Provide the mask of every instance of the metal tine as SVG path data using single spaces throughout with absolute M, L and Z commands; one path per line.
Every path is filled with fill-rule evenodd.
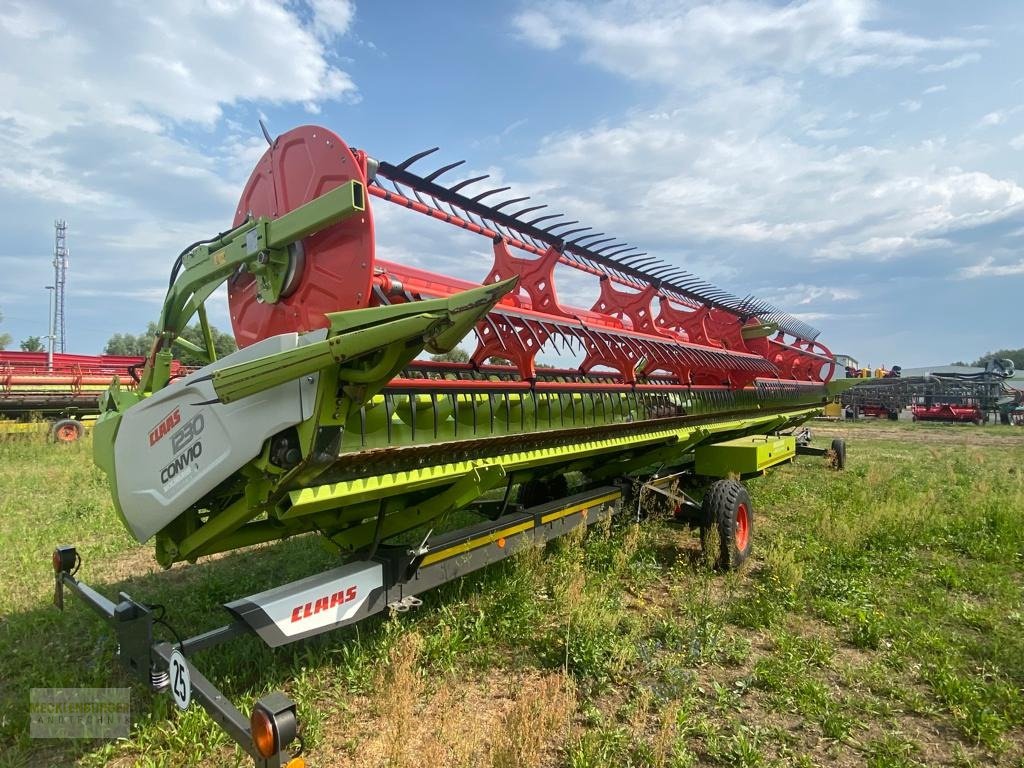
M 504 207 L 511 204 L 528 200 L 530 199 L 529 196 L 522 196 L 524 197 L 513 198 L 509 199 L 491 207 L 493 211 L 500 211 Z
M 432 182 L 440 176 L 448 171 L 465 163 L 465 160 L 460 160 L 440 168 L 428 175 L 424 177 L 424 181 Z
M 648 256 L 648 252 L 639 252 L 641 253 L 631 254 L 630 255 L 617 260 L 623 267 L 628 268 L 632 268 L 632 260 L 639 259 Z
M 598 249 L 593 248 L 593 245 L 596 245 L 596 243 L 591 245 L 588 249 L 592 251 L 593 253 L 601 255 L 605 258 L 609 258 L 605 253 L 606 251 L 615 250 L 626 245 L 623 243 L 613 243 Z
M 674 279 L 684 279 L 691 276 L 688 272 L 678 267 L 672 267 L 672 274 Z
M 478 202 L 484 198 L 493 194 L 511 189 L 511 187 L 507 186 L 488 190 L 470 199 L 474 202 Z
M 485 174 L 480 176 L 467 179 L 448 188 L 452 192 L 457 192 L 467 186 L 484 179 L 489 178 L 489 174 Z
M 533 324 L 537 321 L 532 321 L 528 319 L 524 319 L 523 323 L 525 328 L 530 334 L 535 342 L 537 346 L 537 351 L 543 346 L 543 342 L 541 341 L 533 327 Z
M 502 339 L 501 334 L 492 316 L 496 314 L 500 315 L 500 313 L 490 312 L 484 315 L 483 320 L 487 323 L 495 337 L 495 338 Z
M 640 253 L 632 254 L 625 256 L 617 260 L 626 266 L 630 266 L 632 262 L 642 258 L 643 257 L 648 255 L 647 252 L 642 252 Z
M 585 246 L 588 254 L 598 254 L 601 252 L 593 250 L 593 247 L 603 243 L 606 243 L 618 239 L 614 237 L 606 237 L 606 238 L 597 240 L 590 243 Z
M 564 240 L 567 237 L 571 235 L 579 232 L 583 232 L 587 230 L 592 229 L 592 227 L 587 226 L 563 232 L 558 234 L 558 237 Z
M 654 268 L 646 270 L 651 274 L 662 279 L 663 279 L 672 274 L 674 268 L 669 265 L 661 265 Z
M 549 342 L 556 353 L 562 354 L 564 350 L 564 341 L 562 345 L 559 344 L 559 335 L 557 326 L 553 326 L 550 330 L 542 321 L 537 320 L 537 322 L 545 333 L 547 338 L 547 342 Z
M 575 245 L 580 243 L 584 240 L 603 236 L 606 233 L 601 232 L 597 233 L 591 233 L 580 237 L 572 241 L 571 245 Z M 584 245 L 579 246 L 584 249 L 588 246 Z
M 550 337 L 552 343 L 552 347 L 560 354 L 567 350 L 571 352 L 575 350 L 570 341 L 570 337 L 567 335 L 563 326 L 557 324 L 553 324 Z
M 599 344 L 598 340 L 595 335 L 590 332 L 586 325 L 581 323 L 581 324 L 578 328 L 574 328 L 574 331 L 582 344 L 584 335 L 588 339 L 597 347 Z M 579 335 L 581 331 L 583 335 Z M 595 333 L 599 333 L 596 330 Z
M 433 148 L 422 151 L 411 156 L 395 167 L 400 170 L 405 170 L 414 163 L 423 158 L 439 150 L 438 146 Z
M 525 223 L 529 226 L 534 226 L 539 222 L 547 220 L 564 216 L 564 214 L 557 213 L 555 214 L 549 214 L 539 217 Z
M 565 342 L 568 349 L 575 353 L 585 351 L 586 347 L 577 329 L 570 326 L 559 326 L 562 333 L 562 337 Z
M 438 201 L 436 197 L 432 196 L 431 195 L 431 199 L 434 204 L 434 207 L 438 210 L 443 211 L 442 202 L 444 201 Z M 449 208 L 452 209 L 453 214 L 454 210 L 449 204 Z
M 460 208 L 458 208 L 450 202 L 446 202 L 446 203 L 451 214 L 457 217 L 462 218 L 465 212 Z
M 512 218 L 518 219 L 522 214 L 549 207 L 545 204 L 538 205 L 525 208 L 515 213 L 509 214 Z
M 633 352 L 637 359 L 644 357 L 651 357 L 646 342 L 639 340 L 633 339 L 627 336 L 614 336 L 619 348 L 624 347 Z
M 560 227 L 573 225 L 579 223 L 578 219 L 577 220 L 569 221 L 558 222 L 544 229 L 545 232 L 553 233 L 553 230 Z
M 618 261 L 617 257 L 623 254 L 637 249 L 637 246 L 631 246 L 623 245 L 622 247 L 605 254 L 604 253 L 604 258 L 613 260 L 614 261 Z

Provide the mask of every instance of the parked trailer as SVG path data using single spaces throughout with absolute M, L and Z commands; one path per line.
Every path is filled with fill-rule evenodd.
M 909 408 L 915 421 L 933 421 L 983 424 L 989 414 L 1003 413 L 1007 406 L 1021 401 L 1021 394 L 1008 386 L 1007 381 L 1014 373 L 1013 361 L 992 359 L 988 362 L 983 370 L 969 373 L 957 372 L 943 372 L 921 376 L 866 379 L 842 394 L 842 402 L 849 417 L 871 416 L 886 417 L 894 421 L 904 409 Z
M 0 435 L 47 435 L 56 442 L 73 442 L 81 438 L 100 413 L 99 397 L 108 389 L 115 378 L 121 379 L 127 389 L 134 386 L 134 373 L 143 366 L 143 358 L 133 356 L 87 355 L 55 353 L 50 360 L 46 352 L 0 351 Z M 172 374 L 181 375 L 186 369 L 176 363 Z

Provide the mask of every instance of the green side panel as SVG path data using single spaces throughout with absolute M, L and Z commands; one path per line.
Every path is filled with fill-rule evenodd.
M 718 443 L 699 446 L 695 452 L 695 472 L 699 475 L 714 477 L 727 477 L 731 474 L 747 475 L 759 473 L 770 467 L 792 459 L 796 454 L 795 438 L 791 436 L 764 436 L 756 435 L 738 438 Z
M 130 528 L 119 503 L 114 455 L 114 443 L 121 419 L 121 413 L 109 410 L 98 418 L 93 428 L 93 457 L 95 465 L 106 474 L 112 498 L 115 508 L 125 525 Z

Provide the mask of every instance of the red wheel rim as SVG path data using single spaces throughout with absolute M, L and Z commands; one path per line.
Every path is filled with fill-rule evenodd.
M 748 507 L 742 503 L 738 506 L 736 514 L 735 537 L 736 546 L 739 551 L 744 551 L 748 544 L 750 532 L 749 528 L 750 526 Z
M 62 442 L 72 442 L 76 440 L 78 436 L 78 431 L 76 427 L 72 425 L 65 425 L 57 430 L 57 439 Z
M 367 200 L 366 211 L 302 240 L 304 265 L 296 286 L 274 305 L 257 302 L 254 277 L 245 271 L 228 280 L 228 296 L 233 332 L 240 348 L 273 335 L 296 331 L 302 332 L 327 327 L 326 313 L 365 307 L 370 303 L 374 261 L 374 239 L 372 217 Z M 239 226 L 249 215 L 276 218 L 351 180 L 367 181 L 361 159 L 334 132 L 315 126 L 302 126 L 281 135 L 265 153 L 253 171 L 239 201 L 233 226 Z

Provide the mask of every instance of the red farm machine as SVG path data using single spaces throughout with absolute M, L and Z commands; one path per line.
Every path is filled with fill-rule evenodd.
M 225 604 L 227 624 L 197 637 L 167 642 L 153 639 L 154 623 L 173 619 L 124 594 L 115 604 L 75 578 L 80 559 L 72 546 L 54 552 L 57 603 L 70 588 L 112 625 L 119 638 L 122 663 L 185 708 L 196 699 L 261 766 L 286 763 L 297 735 L 297 706 L 279 693 L 260 699 L 248 720 L 196 669 L 193 654 L 232 637 L 253 633 L 274 647 L 344 626 L 385 610 L 408 610 L 426 590 L 529 547 L 656 499 L 681 522 L 699 527 L 710 558 L 721 568 L 736 567 L 749 553 L 754 532 L 751 500 L 740 481 L 801 452 L 826 455 L 790 431 L 812 417 L 848 383 L 830 382 L 836 362 L 810 326 L 752 297 L 738 298 L 680 269 L 511 192 L 479 187 L 485 176 L 441 182 L 460 162 L 417 173 L 433 149 L 392 164 L 353 148 L 328 129 L 306 126 L 274 139 L 245 184 L 231 229 L 186 249 L 175 261 L 155 343 L 134 387 L 115 382 L 103 396 L 93 447 L 125 525 L 139 541 L 154 541 L 156 558 L 163 566 L 301 534 L 316 533 L 338 552 L 338 568 Z M 372 204 L 402 209 L 486 239 L 494 255 L 475 280 L 462 280 L 377 256 Z M 174 377 L 171 345 L 195 314 L 206 328 L 204 302 L 225 282 L 238 352 L 217 360 L 207 337 L 208 366 Z M 567 305 L 556 288 L 564 273 L 594 281 L 599 298 L 588 308 Z M 468 338 L 476 345 L 467 363 L 425 361 L 421 355 L 445 353 Z M 560 367 L 539 367 L 538 353 L 556 354 Z M 846 457 L 840 442 L 826 452 L 840 465 Z M 468 527 L 452 527 L 469 511 L 480 521 Z
M 0 351 L 0 435 L 46 432 L 56 442 L 74 442 L 82 437 L 86 426 L 100 413 L 99 398 L 109 387 L 115 377 L 126 377 L 130 383 L 132 371 L 143 369 L 143 358 L 105 355 L 97 356 L 56 353 L 50 359 L 45 352 L 16 352 Z M 184 370 L 175 362 L 174 375 L 180 375 Z
M 841 401 L 850 417 L 875 416 L 896 420 L 901 411 L 908 410 L 913 421 L 984 424 L 986 420 L 997 416 L 1003 424 L 1011 423 L 1010 412 L 1024 400 L 1020 391 L 1011 388 L 1008 383 L 1014 373 L 1014 361 L 1007 359 L 991 359 L 982 370 L 942 370 L 922 376 L 891 376 L 864 380 L 842 393 Z

